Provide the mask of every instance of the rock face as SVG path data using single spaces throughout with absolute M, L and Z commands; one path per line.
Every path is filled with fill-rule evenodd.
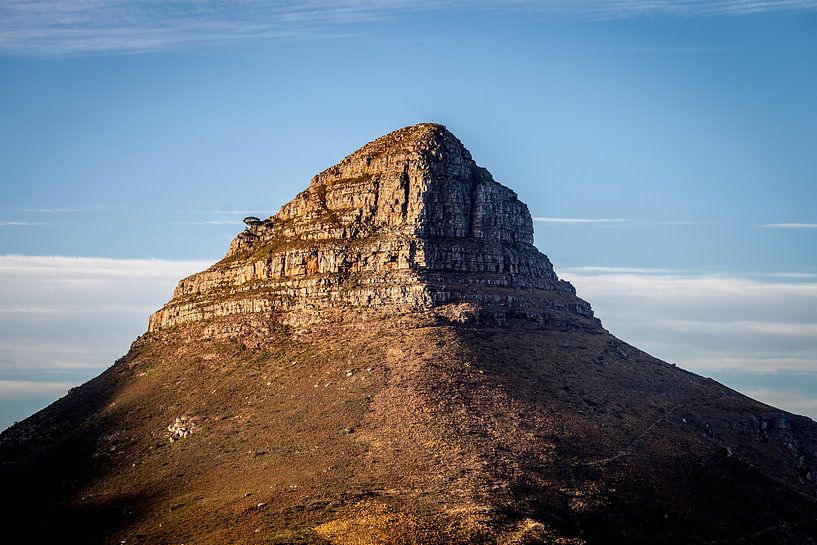
M 248 229 L 235 237 L 224 260 L 180 282 L 168 304 L 151 317 L 149 328 L 111 368 L 40 412 L 0 434 L 0 506 L 8 533 L 44 543 L 407 545 L 448 544 L 676 545 L 745 543 L 805 545 L 817 543 L 817 423 L 759 403 L 721 385 L 654 358 L 608 334 L 568 283 L 558 280 L 548 259 L 532 245 L 532 222 L 526 206 L 475 163 L 460 142 L 440 125 L 422 124 L 399 130 L 372 142 L 314 178 L 308 188 L 269 219 L 247 218 Z
M 225 259 L 206 270 L 180 282 L 170 303 L 150 318 L 149 331 L 226 315 L 286 312 L 285 321 L 318 320 L 332 310 L 391 308 L 399 312 L 428 310 L 452 302 L 477 303 L 483 316 L 502 322 L 513 316 L 522 316 L 542 322 L 575 314 L 579 320 L 593 317 L 589 304 L 577 298 L 571 284 L 558 280 L 548 259 L 533 246 L 533 222 L 527 208 L 511 190 L 494 181 L 488 171 L 476 165 L 460 141 L 442 125 L 420 124 L 396 131 L 365 146 L 311 180 L 311 186 L 264 223 L 252 226 L 235 238 Z M 557 315 L 552 310 L 569 311 Z

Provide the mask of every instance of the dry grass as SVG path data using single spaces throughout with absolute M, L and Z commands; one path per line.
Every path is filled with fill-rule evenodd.
M 454 324 L 422 317 L 404 316 L 323 325 L 297 334 L 274 325 L 231 339 L 205 338 L 206 323 L 142 337 L 124 358 L 98 378 L 0 436 L 2 508 L 12 525 L 34 525 L 43 536 L 81 538 L 84 543 L 372 543 L 589 543 L 665 544 L 736 538 L 760 533 L 770 543 L 807 543 L 814 534 L 815 485 L 800 480 L 803 468 L 816 463 L 815 423 L 765 407 L 719 385 L 660 362 L 602 332 L 543 330 L 523 321 L 505 327 Z M 183 416 L 196 424 L 192 435 L 170 443 L 166 428 Z M 756 438 L 751 419 L 771 422 L 785 416 L 789 427 L 774 427 L 763 441 Z

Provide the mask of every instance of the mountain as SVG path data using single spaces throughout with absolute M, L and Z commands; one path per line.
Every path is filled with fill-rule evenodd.
M 476 164 L 459 140 L 440 124 L 420 124 L 395 131 L 370 143 L 312 179 L 309 187 L 266 221 L 254 221 L 234 239 L 224 260 L 180 282 L 169 303 L 150 317 L 148 330 L 112 368 L 0 435 L 0 507 L 7 531 L 24 531 L 30 542 L 128 543 L 513 544 L 816 544 L 817 538 L 817 423 L 752 400 L 718 383 L 656 359 L 611 335 L 533 244 L 532 219 L 525 204 Z

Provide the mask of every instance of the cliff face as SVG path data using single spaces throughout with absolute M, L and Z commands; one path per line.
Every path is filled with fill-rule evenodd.
M 250 227 L 234 239 L 226 257 L 208 270 L 181 281 L 168 305 L 150 317 L 150 332 L 193 321 L 236 314 L 257 315 L 277 313 L 287 323 L 321 320 L 337 311 L 379 308 L 400 312 L 428 310 L 455 302 L 476 304 L 481 317 L 502 322 L 515 315 L 543 322 L 555 320 L 592 323 L 591 306 L 576 297 L 571 284 L 557 279 L 549 260 L 534 247 L 532 221 L 526 205 L 509 189 L 494 181 L 488 171 L 476 165 L 460 141 L 441 125 L 423 124 L 402 129 L 373 141 L 314 178 L 308 188 L 261 225 Z
M 237 235 L 223 261 L 180 282 L 168 304 L 150 318 L 150 329 L 107 371 L 0 435 L 0 506 L 8 533 L 44 543 L 407 545 L 452 544 L 673 545 L 722 544 L 815 545 L 817 537 L 817 423 L 752 400 L 715 382 L 656 359 L 610 335 L 532 244 L 532 218 L 513 192 L 492 180 L 451 133 L 439 125 L 423 124 L 396 131 L 369 144 L 313 179 L 309 187 L 272 218 Z

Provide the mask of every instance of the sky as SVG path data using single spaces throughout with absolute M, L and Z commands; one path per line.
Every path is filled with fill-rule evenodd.
M 497 180 L 516 190 L 535 218 L 536 243 L 614 334 L 656 356 L 722 382 L 762 401 L 817 419 L 817 1 L 769 0 L 383 1 L 306 1 L 6 0 L 0 4 L 0 429 L 34 412 L 110 365 L 146 327 L 148 315 L 167 301 L 176 282 L 222 257 L 246 215 L 270 216 L 307 185 L 311 177 L 371 139 L 406 125 L 426 121 L 445 123 Z

